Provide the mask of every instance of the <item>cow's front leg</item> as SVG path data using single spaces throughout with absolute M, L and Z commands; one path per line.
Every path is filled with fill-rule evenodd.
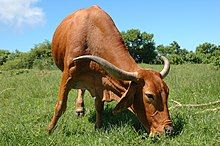
M 101 128 L 102 122 L 102 115 L 104 108 L 104 103 L 101 98 L 96 97 L 95 100 L 96 117 L 95 128 L 96 129 Z
M 79 89 L 77 91 L 77 96 L 75 106 L 76 106 L 75 111 L 76 115 L 79 116 L 84 116 L 85 112 L 84 103 L 84 96 L 85 90 Z
M 48 125 L 47 130 L 49 134 L 53 131 L 55 126 L 56 126 L 58 120 L 65 111 L 67 106 L 67 100 L 68 94 L 71 88 L 70 87 L 70 83 L 71 77 L 69 77 L 68 73 L 63 72 L 62 77 L 61 83 L 59 88 L 58 99 L 55 107 L 53 116 L 49 124 Z

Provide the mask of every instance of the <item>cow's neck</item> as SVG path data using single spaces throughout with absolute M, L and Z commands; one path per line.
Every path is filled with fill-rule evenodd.
M 116 79 L 109 76 L 107 76 L 104 80 L 104 84 L 108 86 L 104 86 L 103 95 L 103 101 L 108 101 L 106 102 L 110 101 L 114 100 L 114 101 L 118 102 L 127 89 L 129 85 L 129 81 L 122 81 L 116 80 Z

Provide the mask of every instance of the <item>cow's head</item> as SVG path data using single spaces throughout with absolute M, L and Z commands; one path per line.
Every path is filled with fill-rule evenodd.
M 107 72 L 116 78 L 122 80 L 129 80 L 130 82 L 129 86 L 125 93 L 122 96 L 119 102 L 114 109 L 113 113 L 118 113 L 124 109 L 130 108 L 136 115 L 145 128 L 151 135 L 160 134 L 164 132 L 168 134 L 172 134 L 173 129 L 169 114 L 167 102 L 168 98 L 169 90 L 167 84 L 163 80 L 168 73 L 170 68 L 169 61 L 165 57 L 161 56 L 164 61 L 164 67 L 161 72 L 157 72 L 152 70 L 148 70 L 140 68 L 135 72 L 127 72 L 118 68 L 112 64 L 105 60 L 99 57 L 88 55 L 82 56 L 73 60 L 84 59 L 90 59 L 96 62 L 102 66 Z

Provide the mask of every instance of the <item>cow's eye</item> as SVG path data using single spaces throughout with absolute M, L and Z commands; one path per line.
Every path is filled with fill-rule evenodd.
M 146 95 L 150 101 L 153 101 L 154 99 L 154 95 L 152 94 L 146 94 Z

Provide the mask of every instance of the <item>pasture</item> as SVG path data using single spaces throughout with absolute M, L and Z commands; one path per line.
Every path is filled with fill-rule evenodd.
M 94 127 L 95 118 L 94 101 L 87 92 L 85 100 L 86 112 L 85 117 L 77 118 L 74 110 L 76 91 L 71 91 L 69 95 L 67 111 L 60 119 L 57 127 L 52 135 L 47 135 L 45 130 L 50 119 L 53 113 L 54 106 L 56 102 L 61 73 L 59 70 L 48 71 L 30 70 L 15 70 L 0 73 L 0 127 L 0 146 L 9 145 L 69 145 L 220 145 L 220 121 L 219 104 L 202 107 L 175 107 L 178 103 L 185 104 L 204 104 L 220 100 L 220 70 L 215 70 L 209 65 L 195 65 L 187 64 L 185 65 L 172 65 L 169 76 L 165 79 L 170 89 L 169 104 L 171 117 L 173 121 L 175 133 L 172 137 L 161 136 L 161 137 L 150 138 L 138 121 L 129 111 L 125 111 L 118 115 L 112 115 L 111 111 L 116 104 L 112 102 L 105 105 L 103 128 L 95 132 Z M 152 65 L 150 67 L 160 70 L 162 66 Z M 149 65 L 142 64 L 142 66 L 149 67 Z

